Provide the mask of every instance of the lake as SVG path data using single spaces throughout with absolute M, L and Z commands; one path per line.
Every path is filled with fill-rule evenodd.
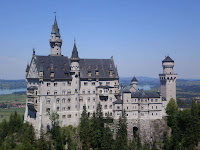
M 139 88 L 141 91 L 141 89 L 146 90 L 151 90 L 151 86 L 149 85 L 138 85 L 137 88 Z
M 0 95 L 7 94 L 12 94 L 14 92 L 22 92 L 26 91 L 26 88 L 21 88 L 19 89 L 0 89 Z M 150 90 L 151 88 L 151 86 L 149 85 L 138 85 L 138 88 L 141 89 L 146 90 Z
M 0 95 L 7 94 L 12 94 L 14 92 L 21 92 L 26 91 L 26 88 L 21 88 L 19 89 L 0 89 Z

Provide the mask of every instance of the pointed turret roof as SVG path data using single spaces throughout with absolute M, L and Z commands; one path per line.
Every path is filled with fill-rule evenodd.
M 78 53 L 76 45 L 76 41 L 74 39 L 74 45 L 71 58 L 74 59 L 74 58 L 79 59 Z
M 56 36 L 60 37 L 60 34 L 57 22 L 56 17 L 55 15 L 55 19 L 54 24 L 52 27 L 52 32 L 50 33 L 55 34 L 56 34 Z
M 174 62 L 174 60 L 173 60 L 168 56 L 166 57 L 165 58 L 162 62 Z
M 132 80 L 131 81 L 131 82 L 136 81 L 137 82 L 138 81 L 135 76 L 134 76 Z

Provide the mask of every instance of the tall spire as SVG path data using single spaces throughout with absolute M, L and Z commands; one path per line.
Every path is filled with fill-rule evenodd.
M 55 17 L 54 23 L 52 27 L 51 37 L 50 41 L 51 51 L 51 55 L 54 56 L 61 56 L 61 52 L 62 40 L 60 37 L 60 34 L 56 18 L 56 14 Z
M 74 45 L 71 58 L 74 59 L 79 59 L 78 53 L 76 45 L 76 41 L 74 37 Z
M 57 22 L 56 18 L 56 14 L 55 16 L 54 25 L 52 27 L 52 34 L 56 34 L 57 37 L 60 37 L 60 34 Z

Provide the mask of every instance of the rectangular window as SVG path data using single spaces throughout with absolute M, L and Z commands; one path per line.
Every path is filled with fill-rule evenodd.
M 46 108 L 46 111 L 49 112 L 50 110 L 50 108 Z
M 50 86 L 50 83 L 47 83 L 47 86 Z
M 71 81 L 69 81 L 68 84 L 68 86 L 71 86 Z
M 62 115 L 62 118 L 65 119 L 66 117 L 66 115 Z
M 92 82 L 92 85 L 95 86 L 95 82 Z
M 110 82 L 106 82 L 106 85 L 110 85 Z
M 99 85 L 102 85 L 102 82 L 99 82 Z
M 66 117 L 71 118 L 71 114 L 70 114 Z
M 54 86 L 57 86 L 57 83 L 54 83 Z
M 88 84 L 88 82 L 84 82 L 84 86 L 87 86 Z

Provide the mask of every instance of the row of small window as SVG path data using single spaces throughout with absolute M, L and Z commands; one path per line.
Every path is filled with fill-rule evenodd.
M 143 100 L 142 98 L 141 102 L 148 102 L 148 100 L 147 99 Z M 158 102 L 158 99 L 155 99 L 155 102 Z M 151 98 L 151 102 L 154 102 L 153 98 L 152 100 Z M 140 101 L 139 99 L 138 101 Z
M 104 89 L 104 93 L 108 93 L 108 91 L 111 95 L 112 94 L 112 90 Z M 100 90 L 99 93 L 102 94 L 103 92 L 103 90 Z
M 71 106 L 68 106 L 66 110 L 66 107 L 62 107 L 62 110 L 61 107 L 56 107 L 57 112 L 58 111 L 59 111 L 63 110 L 61 111 L 71 110 Z M 47 113 L 49 110 L 50 112 L 50 108 L 46 108 Z M 74 107 L 77 108 L 77 105 Z
M 65 95 L 66 93 L 66 91 L 64 89 L 62 92 L 62 95 Z M 58 93 L 56 89 L 54 92 L 54 95 L 57 95 Z M 67 94 L 71 94 L 71 90 L 69 90 L 68 89 Z M 50 91 L 48 89 L 47 94 L 48 95 L 50 95 Z M 76 92 L 79 90 L 75 89 L 75 93 Z
M 84 95 L 86 93 L 84 89 L 83 88 L 82 92 Z M 89 89 L 88 92 L 89 95 L 91 93 Z M 94 89 L 93 92 L 94 95 L 96 93 Z
M 48 98 L 46 101 L 46 104 L 50 104 L 51 103 L 51 99 Z M 62 103 L 65 103 L 66 101 L 66 99 L 64 97 L 62 100 Z M 60 99 L 59 98 L 57 99 L 56 100 L 57 105 L 59 102 L 60 104 Z M 67 101 L 69 104 L 71 102 L 71 98 L 68 98 Z
M 154 108 L 152 105 L 152 110 Z M 157 110 L 157 105 L 156 108 Z
M 55 87 L 59 85 L 57 84 L 59 83 L 55 82 L 53 84 Z M 66 83 L 69 85 L 67 86 L 71 86 L 71 81 L 70 81 Z M 49 81 L 47 84 L 47 86 L 48 88 L 51 84 Z M 61 83 L 64 85 L 62 86 L 65 86 L 65 82 Z
M 163 80 L 167 79 L 170 80 L 168 79 L 174 80 L 172 79 L 176 79 L 176 77 L 173 78 L 172 76 L 171 78 L 169 77 L 164 78 L 166 77 L 161 77 L 159 78 Z M 171 72 L 170 73 L 171 75 Z
M 84 82 L 84 86 L 88 86 L 88 82 Z M 110 84 L 110 82 L 106 82 L 106 85 L 109 86 Z M 95 86 L 95 82 L 92 82 L 91 85 L 94 86 Z M 99 82 L 100 87 L 102 84 L 103 86 L 103 82 Z
M 137 115 L 137 113 L 133 113 L 133 115 Z M 128 112 L 126 115 L 129 116 Z
M 159 115 L 156 113 L 152 113 L 152 117 L 154 115 Z M 141 116 L 144 116 L 144 113 L 141 113 Z M 147 114 L 146 112 L 145 114 Z
M 133 106 L 132 109 L 137 109 L 137 107 L 135 106 Z M 117 106 L 117 109 L 120 109 L 120 106 Z M 127 107 L 127 111 L 129 108 L 130 107 Z
M 105 104 L 104 109 L 108 109 L 108 106 L 106 105 Z M 109 108 L 112 109 L 112 105 L 110 105 Z M 90 109 L 90 106 L 88 106 L 88 109 Z M 94 109 L 95 107 L 96 106 L 91 107 Z M 102 107 L 102 106 L 101 105 L 101 107 Z

